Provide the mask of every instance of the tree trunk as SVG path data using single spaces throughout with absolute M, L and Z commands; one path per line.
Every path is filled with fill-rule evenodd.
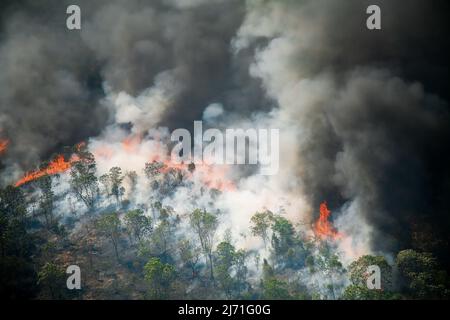
M 113 237 L 112 240 L 115 252 L 116 257 L 118 262 L 120 262 L 120 260 L 118 252 L 117 244 L 115 239 Z
M 211 280 L 214 280 L 213 268 L 212 255 L 210 252 L 208 255 L 209 256 L 210 268 L 210 274 Z

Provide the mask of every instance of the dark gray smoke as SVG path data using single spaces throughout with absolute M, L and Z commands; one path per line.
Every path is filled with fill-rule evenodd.
M 101 85 L 105 82 L 116 92 L 124 91 L 134 96 L 154 84 L 155 76 L 162 72 L 170 72 L 176 89 L 174 101 L 162 118 L 162 124 L 171 128 L 191 126 L 194 119 L 200 119 L 204 108 L 209 104 L 221 100 L 230 101 L 231 108 L 253 109 L 258 105 L 264 107 L 262 91 L 258 85 L 259 81 L 252 79 L 247 75 L 246 57 L 233 61 L 229 43 L 243 21 L 246 5 L 241 1 L 182 1 L 168 0 L 146 1 L 133 0 L 129 1 L 77 1 L 82 11 L 82 31 L 68 31 L 65 26 L 66 8 L 70 1 L 28 1 L 5 3 L 3 8 L 0 51 L 0 100 L 1 128 L 12 141 L 4 163 L 17 163 L 26 169 L 65 145 L 71 145 L 101 132 L 109 117 L 99 101 L 104 95 Z

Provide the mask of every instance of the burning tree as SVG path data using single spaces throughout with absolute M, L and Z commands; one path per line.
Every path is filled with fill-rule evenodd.
M 328 209 L 326 201 L 320 204 L 320 214 L 319 218 L 314 225 L 314 234 L 321 239 L 329 239 L 336 240 L 341 238 L 343 235 L 337 232 L 329 220 L 330 215 L 331 217 L 331 211 Z

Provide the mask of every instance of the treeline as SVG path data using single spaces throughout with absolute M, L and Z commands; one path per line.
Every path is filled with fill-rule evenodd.
M 229 231 L 220 232 L 222 213 L 201 208 L 177 213 L 172 207 L 163 205 L 160 200 L 180 187 L 189 183 L 183 170 L 164 168 L 164 164 L 158 162 L 148 163 L 144 170 L 153 195 L 146 203 L 136 203 L 125 197 L 125 193 L 132 194 L 136 191 L 137 176 L 135 172 L 124 172 L 118 167 L 113 167 L 108 173 L 97 178 L 95 158 L 86 149 L 76 149 L 78 159 L 70 170 L 70 190 L 62 194 L 55 193 L 52 182 L 55 177 L 45 176 L 21 188 L 9 186 L 0 190 L 0 293 L 2 298 L 17 299 L 274 299 L 444 299 L 449 297 L 449 276 L 434 254 L 418 247 L 400 251 L 390 265 L 384 256 L 363 256 L 347 266 L 343 266 L 333 242 L 309 237 L 299 228 L 281 214 L 268 211 L 256 212 L 251 219 L 251 230 L 241 239 L 234 239 Z M 78 264 L 82 272 L 82 290 L 67 290 L 65 268 L 71 264 Z M 58 213 L 56 204 L 70 192 L 86 210 Z M 381 268 L 381 289 L 367 289 L 367 267 L 375 264 Z M 237 244 L 246 237 L 259 237 L 265 247 L 258 251 L 241 249 Z M 99 205 L 104 198 L 114 204 L 103 207 Z M 220 191 L 206 190 L 214 198 Z M 127 179 L 128 191 L 123 185 Z M 190 166 L 188 170 L 194 171 L 196 167 Z

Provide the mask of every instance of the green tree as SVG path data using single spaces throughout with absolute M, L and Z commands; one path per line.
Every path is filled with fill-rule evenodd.
M 318 254 L 314 256 L 314 260 L 315 270 L 321 273 L 325 279 L 328 279 L 327 289 L 330 295 L 333 300 L 338 297 L 337 291 L 343 287 L 339 282 L 334 281 L 338 278 L 346 271 L 343 266 L 338 257 L 326 242 L 319 242 L 319 250 Z
M 297 269 L 304 267 L 306 258 L 308 254 L 308 251 L 298 235 L 297 234 L 291 222 L 285 218 L 280 216 L 275 216 L 272 220 L 273 222 L 271 227 L 272 229 L 272 254 L 277 267 Z
M 240 297 L 242 293 L 248 287 L 247 278 L 248 270 L 246 264 L 247 252 L 243 250 L 236 250 L 234 246 L 228 241 L 223 241 L 217 245 L 215 252 L 215 277 L 220 287 L 228 298 L 236 297 Z
M 383 256 L 379 256 L 365 255 L 350 264 L 348 268 L 349 278 L 352 284 L 345 288 L 342 299 L 351 300 L 383 300 L 396 298 L 392 291 L 392 268 Z M 369 289 L 367 285 L 367 280 L 370 275 L 368 272 L 368 267 L 375 265 L 380 268 L 381 284 L 381 289 Z
M 233 264 L 234 266 L 235 254 L 236 254 L 234 246 L 228 242 L 224 241 L 217 245 L 215 253 L 215 273 L 216 279 L 220 287 L 224 292 L 228 298 L 232 297 L 234 286 L 235 281 L 231 275 Z
M 22 190 L 9 186 L 4 189 L 0 189 L 0 292 L 0 298 L 15 299 L 29 299 L 35 296 L 37 289 L 36 285 L 37 281 L 36 274 L 32 262 L 32 258 L 36 250 L 34 243 L 34 238 L 27 231 L 27 227 L 30 223 L 29 219 L 26 212 L 26 203 Z
M 149 234 L 152 230 L 152 219 L 145 216 L 143 210 L 139 209 L 131 210 L 126 213 L 124 218 L 126 230 L 129 235 L 131 240 L 133 238 L 139 242 L 141 241 L 143 237 Z
M 176 277 L 176 273 L 175 269 L 172 265 L 163 263 L 161 261 L 159 258 L 151 258 L 144 267 L 144 272 L 145 278 L 150 287 L 149 294 L 152 299 L 165 299 L 169 298 L 173 286 L 173 282 Z
M 180 241 L 178 246 L 179 250 L 180 258 L 183 263 L 186 267 L 190 269 L 192 275 L 192 279 L 196 278 L 197 272 L 197 266 L 199 261 L 200 255 L 200 250 L 190 241 L 186 239 Z
M 242 297 L 241 296 L 243 292 L 249 289 L 249 284 L 247 280 L 248 272 L 248 268 L 246 264 L 249 254 L 246 250 L 240 249 L 242 250 L 237 250 L 234 256 L 235 285 L 235 289 L 238 297 Z
M 111 189 L 111 193 L 116 199 L 117 203 L 119 203 L 120 199 L 124 192 L 124 189 L 122 188 L 122 184 L 124 177 L 123 175 L 120 167 L 112 167 L 109 172 L 109 177 Z
M 151 240 L 152 250 L 154 254 L 160 256 L 163 260 L 167 262 L 171 259 L 169 252 L 170 252 L 171 244 L 174 235 L 172 225 L 169 220 L 161 220 L 155 228 L 151 236 Z
M 120 220 L 117 213 L 109 213 L 102 216 L 97 220 L 96 225 L 98 232 L 102 235 L 111 240 L 117 260 L 118 262 L 119 260 L 118 244 L 119 240 L 121 231 L 121 225 Z
M 290 248 L 294 245 L 294 241 L 295 231 L 293 226 L 287 219 L 283 217 L 278 216 L 274 218 L 274 222 L 272 226 L 272 246 L 276 255 L 278 256 L 282 256 L 286 254 Z
M 362 286 L 352 284 L 345 288 L 345 289 L 341 299 L 346 300 L 391 300 L 400 299 L 401 297 L 400 295 L 389 291 L 387 291 L 372 289 Z
M 272 212 L 268 210 L 261 212 L 256 212 L 251 218 L 252 227 L 251 225 L 251 231 L 254 236 L 258 236 L 262 238 L 262 240 L 263 240 L 265 247 L 267 242 L 268 236 L 268 231 L 269 231 L 274 219 L 274 216 Z
M 361 286 L 367 286 L 367 280 L 369 275 L 367 270 L 369 266 L 377 265 L 380 269 L 381 275 L 381 290 L 390 290 L 392 287 L 392 268 L 383 256 L 378 256 L 366 255 L 361 257 L 357 260 L 351 263 L 347 270 L 350 274 L 350 280 L 353 284 Z
M 42 291 L 46 294 L 52 299 L 60 299 L 64 297 L 64 293 L 66 288 L 65 281 L 65 274 L 63 269 L 59 267 L 55 264 L 48 261 L 40 270 L 38 274 L 38 284 L 42 287 Z
M 262 299 L 273 300 L 286 300 L 293 299 L 289 292 L 288 285 L 285 281 L 282 281 L 276 278 L 275 273 L 273 269 L 269 264 L 265 258 L 263 264 L 263 277 L 261 283 L 262 295 Z
M 448 275 L 445 271 L 441 269 L 435 257 L 430 253 L 418 252 L 411 249 L 400 251 L 397 256 L 396 263 L 404 281 L 406 291 L 412 298 L 421 299 L 448 299 L 450 296 Z
M 203 252 L 209 261 L 210 269 L 210 275 L 211 279 L 214 279 L 212 250 L 214 242 L 214 238 L 218 225 L 218 220 L 216 216 L 206 211 L 207 210 L 196 209 L 191 213 L 190 218 L 190 224 L 199 238 L 200 242 Z

